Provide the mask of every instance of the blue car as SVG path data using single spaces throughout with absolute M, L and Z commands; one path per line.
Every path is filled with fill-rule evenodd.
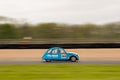
M 54 61 L 66 61 L 71 60 L 69 61 L 75 62 L 80 59 L 79 58 L 79 57 L 77 53 L 71 52 L 67 52 L 62 48 L 58 47 L 54 47 L 49 49 L 43 54 L 45 55 L 41 56 L 43 57 L 41 58 L 47 62 Z

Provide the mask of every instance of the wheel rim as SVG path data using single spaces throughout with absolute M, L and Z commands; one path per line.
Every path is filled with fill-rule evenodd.
M 76 59 L 77 58 L 73 57 L 72 56 L 71 61 L 76 61 Z

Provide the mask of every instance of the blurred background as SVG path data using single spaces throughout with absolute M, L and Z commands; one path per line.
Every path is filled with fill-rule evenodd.
M 38 44 L 70 44 L 91 43 L 119 43 L 120 41 L 120 1 L 118 0 L 24 0 L 18 1 L 20 0 L 14 0 L 8 1 L 10 0 L 0 0 L 0 44 L 19 44 L 23 43 Z
M 58 44 L 56 43 L 61 44 L 69 43 L 71 44 L 88 43 L 120 43 L 120 22 L 113 22 L 100 25 L 94 24 L 89 24 L 91 23 L 85 24 L 76 24 L 72 25 L 72 24 L 48 23 L 31 24 L 29 23 L 20 23 L 15 20 L 14 19 L 1 16 L 0 19 L 1 23 L 0 24 L 0 44 L 19 44 L 23 43 L 38 44 Z

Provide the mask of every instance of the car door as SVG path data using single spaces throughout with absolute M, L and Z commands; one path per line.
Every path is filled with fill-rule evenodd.
M 59 49 L 60 55 L 60 59 L 63 60 L 67 60 L 67 54 L 64 49 Z
M 53 49 L 52 52 L 52 59 L 55 60 L 59 60 L 58 49 Z

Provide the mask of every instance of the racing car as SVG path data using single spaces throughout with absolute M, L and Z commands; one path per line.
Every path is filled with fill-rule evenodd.
M 63 48 L 59 47 L 54 47 L 50 48 L 46 51 L 42 57 L 42 60 L 45 60 L 46 62 L 57 61 L 68 61 L 75 62 L 80 59 L 78 54 L 74 52 L 66 52 Z

